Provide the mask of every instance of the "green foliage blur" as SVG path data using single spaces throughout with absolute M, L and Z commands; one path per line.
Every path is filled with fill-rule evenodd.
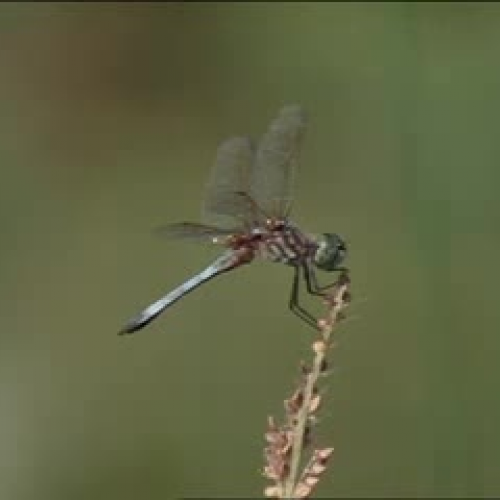
M 500 5 L 492 3 L 174 3 L 6 3 L 0 5 L 0 202 L 1 210 L 0 307 L 2 323 L 0 342 L 0 499 L 5 500 L 124 500 L 190 497 L 260 497 L 266 482 L 260 475 L 267 415 L 282 416 L 283 401 L 293 389 L 300 359 L 308 359 L 314 335 L 287 311 L 291 269 L 267 263 L 255 263 L 202 287 L 134 337 L 117 337 L 116 332 L 134 313 L 208 264 L 218 249 L 161 240 L 152 233 L 157 225 L 182 220 L 198 220 L 203 187 L 220 140 L 246 132 L 257 138 L 285 103 L 301 103 L 310 117 L 295 194 L 294 220 L 310 232 L 337 231 L 347 239 L 354 297 L 348 320 L 337 333 L 333 376 L 328 379 L 315 446 L 335 446 L 334 459 L 317 492 L 317 496 L 500 496 L 499 300 L 497 290 L 500 243 Z

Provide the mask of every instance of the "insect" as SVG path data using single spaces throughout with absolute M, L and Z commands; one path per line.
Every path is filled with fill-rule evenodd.
M 294 269 L 293 283 L 289 300 L 289 308 L 308 324 L 317 328 L 317 319 L 299 304 L 299 286 L 303 279 L 309 294 L 323 295 L 328 286 L 319 286 L 315 270 L 334 271 L 342 270 L 341 264 L 347 253 L 346 244 L 340 236 L 334 233 L 327 233 L 317 236 L 306 234 L 289 220 L 291 204 L 291 190 L 301 142 L 306 128 L 305 113 L 299 105 L 284 106 L 272 122 L 256 149 L 248 137 L 231 137 L 220 144 L 208 183 L 202 209 L 202 223 L 185 222 L 170 224 L 161 228 L 162 233 L 170 237 L 206 241 L 220 245 L 225 248 L 221 255 L 206 268 L 146 308 L 131 320 L 120 330 L 119 334 L 129 334 L 140 330 L 173 304 L 204 283 L 215 277 L 249 263 L 258 258 L 288 265 Z

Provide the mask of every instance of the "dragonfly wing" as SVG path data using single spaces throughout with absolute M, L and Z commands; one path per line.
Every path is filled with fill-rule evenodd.
M 236 254 L 231 251 L 227 251 L 205 269 L 150 305 L 127 323 L 119 332 L 120 335 L 129 334 L 133 333 L 141 329 L 153 320 L 172 304 L 207 281 L 238 266 L 241 262 Z
M 261 140 L 253 166 L 250 184 L 250 195 L 265 212 L 270 216 L 282 217 L 287 215 L 291 204 L 291 190 L 301 144 L 306 126 L 306 115 L 299 105 L 289 105 L 282 108 L 278 116 L 271 123 L 269 128 Z
M 202 222 L 220 227 L 231 227 L 233 230 L 235 225 L 240 228 L 244 227 L 244 222 L 248 220 L 250 207 L 247 200 L 239 194 L 248 191 L 250 172 L 254 157 L 254 151 L 251 141 L 248 137 L 232 137 L 222 142 L 217 151 L 215 162 L 212 169 L 207 186 L 204 203 L 202 207 Z
M 193 241 L 200 242 L 204 241 L 213 243 L 222 242 L 228 237 L 237 232 L 237 228 L 231 229 L 224 229 L 213 226 L 188 222 L 168 224 L 155 229 L 155 234 L 164 237 L 176 239 L 192 240 Z

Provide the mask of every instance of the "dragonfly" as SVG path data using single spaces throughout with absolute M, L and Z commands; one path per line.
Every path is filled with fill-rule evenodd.
M 325 295 L 325 290 L 333 284 L 320 286 L 316 271 L 346 271 L 341 265 L 347 253 L 345 241 L 336 233 L 313 235 L 304 232 L 289 219 L 292 202 L 291 193 L 301 145 L 306 127 L 305 111 L 298 105 L 285 105 L 272 122 L 256 148 L 251 138 L 244 136 L 232 137 L 220 143 L 208 182 L 202 207 L 201 223 L 189 222 L 172 223 L 159 228 L 160 233 L 169 237 L 221 245 L 225 249 L 210 265 L 158 300 L 154 302 L 133 318 L 118 332 L 122 335 L 137 332 L 147 325 L 173 304 L 200 286 L 216 277 L 259 259 L 289 265 L 294 271 L 292 286 L 289 301 L 289 309 L 308 324 L 318 329 L 318 321 L 299 301 L 301 283 L 305 282 L 307 292 L 312 295 Z

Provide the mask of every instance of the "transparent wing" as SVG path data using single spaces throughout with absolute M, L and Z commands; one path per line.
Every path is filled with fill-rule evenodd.
M 200 242 L 222 243 L 237 230 L 224 229 L 213 226 L 188 222 L 183 222 L 179 223 L 174 223 L 161 226 L 155 229 L 155 234 L 159 236 L 168 238 L 190 240 Z
M 278 116 L 271 123 L 269 128 L 263 137 L 258 148 L 252 170 L 249 194 L 269 216 L 282 217 L 286 216 L 290 210 L 291 200 L 291 192 L 294 173 L 296 169 L 299 152 L 306 125 L 306 115 L 299 105 L 289 105 L 282 108 Z
M 254 151 L 250 139 L 246 137 L 232 137 L 221 143 L 217 151 L 215 162 L 210 175 L 206 190 L 205 199 L 202 208 L 202 221 L 207 224 L 223 228 L 231 227 L 232 231 L 236 227 L 242 228 L 251 216 L 251 208 L 248 202 L 241 193 L 248 191 L 250 173 L 254 157 Z

